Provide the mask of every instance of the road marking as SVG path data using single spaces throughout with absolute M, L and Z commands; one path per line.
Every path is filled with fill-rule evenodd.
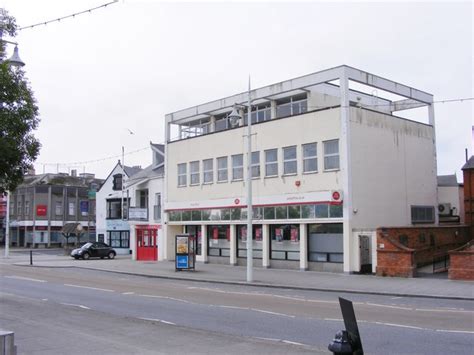
M 474 331 L 470 331 L 454 330 L 444 330 L 436 329 L 437 332 L 441 332 L 454 333 L 473 334 L 474 334 Z
M 328 318 L 324 318 L 325 321 L 337 321 L 341 322 L 344 320 L 342 319 L 336 319 Z
M 251 310 L 258 312 L 269 314 L 280 316 L 288 317 L 291 318 L 295 318 L 295 316 L 294 315 L 290 315 L 274 312 L 263 310 L 259 309 L 251 308 Z
M 48 299 L 47 298 L 43 298 L 42 301 L 48 301 Z
M 271 338 L 260 337 L 256 337 L 254 338 L 259 339 L 269 341 L 281 342 L 282 341 L 281 339 Z
M 278 298 L 286 299 L 291 300 L 302 301 L 306 301 L 306 299 L 299 297 L 286 296 L 280 295 L 272 295 L 273 297 Z
M 169 325 L 176 325 L 175 323 L 171 322 L 158 319 L 148 318 L 140 318 L 138 319 L 149 321 L 163 323 Z
M 447 309 L 416 309 L 416 311 L 429 312 L 444 312 L 461 313 L 474 313 L 474 311 L 461 310 Z
M 29 281 L 44 283 L 48 282 L 44 280 L 30 278 L 18 276 L 4 276 L 5 278 L 14 279 Z
M 81 288 L 95 290 L 107 292 L 115 292 L 114 290 L 99 288 L 92 287 L 86 286 L 77 285 L 69 284 L 64 284 L 64 286 L 70 287 Z
M 135 294 L 135 292 L 123 292 L 122 295 L 130 295 Z
M 251 308 L 245 307 L 232 306 L 222 305 L 214 305 L 217 307 L 233 309 L 245 310 L 249 310 Z
M 399 299 L 404 297 L 393 297 L 390 299 L 394 300 L 395 299 Z
M 152 298 L 167 299 L 176 301 L 186 303 L 190 303 L 192 302 L 182 299 L 180 299 L 166 296 L 152 295 L 142 294 L 138 294 L 138 296 Z
M 85 309 L 90 310 L 90 308 L 86 306 L 77 304 L 64 303 L 60 303 L 60 304 L 68 306 L 78 307 L 82 309 Z
M 412 329 L 425 330 L 430 330 L 430 329 L 418 327 L 416 326 L 403 325 L 399 324 L 388 323 L 378 322 L 373 322 L 376 324 L 384 325 L 388 326 L 399 327 Z
M 304 344 L 297 342 L 286 340 L 282 340 L 283 343 L 295 345 L 304 346 Z
M 373 303 L 366 302 L 365 304 L 371 306 L 383 307 L 396 309 L 409 310 L 413 310 L 412 308 L 396 306 L 389 305 L 385 305 Z

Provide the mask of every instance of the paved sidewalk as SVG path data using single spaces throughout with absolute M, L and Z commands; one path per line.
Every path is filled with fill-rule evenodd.
M 368 275 L 355 275 L 321 272 L 254 268 L 254 282 L 250 284 L 246 282 L 246 267 L 225 265 L 196 263 L 196 271 L 175 271 L 174 262 L 140 262 L 134 261 L 128 256 L 119 256 L 113 260 L 75 260 L 67 256 L 51 254 L 42 254 L 42 251 L 35 250 L 33 255 L 33 267 L 72 267 L 161 278 L 232 284 L 248 285 L 325 291 L 357 293 L 450 299 L 474 300 L 474 282 L 427 278 L 393 278 Z M 4 259 L 2 250 L 0 263 L 29 266 L 29 254 L 23 250 L 12 250 L 9 259 Z

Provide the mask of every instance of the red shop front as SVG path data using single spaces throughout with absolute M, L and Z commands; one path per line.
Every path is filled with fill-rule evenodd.
M 137 260 L 142 261 L 156 261 L 158 253 L 158 229 L 161 227 L 157 225 L 136 225 L 136 240 Z

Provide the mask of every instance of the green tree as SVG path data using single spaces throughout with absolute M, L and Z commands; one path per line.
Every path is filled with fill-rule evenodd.
M 40 143 L 34 136 L 33 132 L 39 124 L 39 112 L 33 92 L 23 70 L 9 65 L 6 56 L 6 42 L 2 40 L 2 35 L 6 34 L 12 38 L 16 36 L 17 26 L 14 17 L 10 16 L 6 10 L 0 8 L 0 194 L 6 190 L 14 190 L 23 180 L 24 172 L 31 168 L 39 153 Z

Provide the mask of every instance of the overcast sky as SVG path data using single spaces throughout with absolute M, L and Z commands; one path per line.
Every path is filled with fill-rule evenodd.
M 95 173 L 100 177 L 106 177 L 118 160 L 124 145 L 126 153 L 148 147 L 149 142 L 162 143 L 164 139 L 164 114 L 244 91 L 250 73 L 254 88 L 344 64 L 349 65 L 431 93 L 438 100 L 473 97 L 473 2 L 365 2 L 175 2 L 126 0 L 75 18 L 20 31 L 15 40 L 19 43 L 20 54 L 40 108 L 41 122 L 36 134 L 43 145 L 36 166 L 37 173 L 77 170 Z M 460 169 L 465 160 L 465 147 L 472 155 L 472 125 L 474 101 L 435 104 L 438 164 L 438 174 L 458 173 L 458 181 L 462 180 Z M 66 1 L 34 0 L 0 0 L 0 5 L 16 18 L 20 27 L 45 21 L 104 4 L 112 0 L 70 0 Z M 146 149 L 125 156 L 125 165 L 148 165 L 151 161 L 151 150 Z M 91 163 L 76 163 L 98 159 L 102 161 Z

